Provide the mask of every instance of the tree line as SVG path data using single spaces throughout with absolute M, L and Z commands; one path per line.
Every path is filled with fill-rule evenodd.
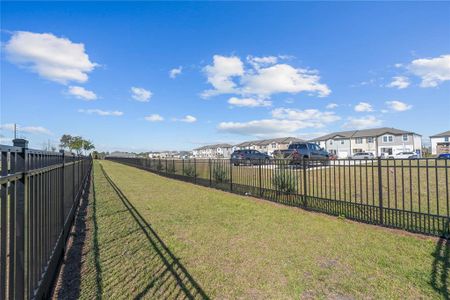
M 87 140 L 80 136 L 72 136 L 68 134 L 63 134 L 61 138 L 60 139 L 60 148 L 65 150 L 69 150 L 70 152 L 74 151 L 79 155 L 84 151 L 89 151 L 96 148 L 95 147 L 94 145 L 91 141 Z

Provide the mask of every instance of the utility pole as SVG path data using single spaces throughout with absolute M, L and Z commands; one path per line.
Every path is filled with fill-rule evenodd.
M 14 139 L 17 139 L 17 126 L 15 122 L 14 125 Z

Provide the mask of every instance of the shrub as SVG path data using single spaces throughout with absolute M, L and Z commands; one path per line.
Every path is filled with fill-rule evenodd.
M 175 173 L 176 171 L 175 165 L 173 161 L 171 164 L 170 162 L 167 166 L 167 173 Z
M 163 165 L 161 161 L 159 160 L 156 166 L 156 170 L 158 171 L 162 171 L 163 169 Z
M 215 181 L 220 183 L 225 182 L 228 180 L 227 175 L 227 173 L 225 169 L 222 165 L 216 165 L 218 166 L 214 166 L 213 169 L 212 175 Z
M 272 182 L 276 190 L 285 194 L 291 194 L 295 193 L 296 190 L 295 177 L 290 174 L 291 173 L 284 169 L 279 169 L 274 171 L 274 175 L 272 177 Z
M 185 165 L 184 170 L 184 175 L 188 176 L 189 177 L 195 177 L 197 176 L 194 166 L 190 165 Z

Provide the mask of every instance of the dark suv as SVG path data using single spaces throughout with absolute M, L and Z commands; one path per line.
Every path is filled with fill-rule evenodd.
M 330 154 L 326 150 L 322 148 L 318 145 L 314 143 L 308 142 L 302 142 L 298 143 L 294 143 L 290 145 L 287 150 L 282 150 L 276 151 L 275 155 L 285 158 L 291 159 L 291 161 L 295 163 L 303 159 L 307 159 L 324 161 L 328 161 L 330 158 Z
M 231 155 L 231 159 L 232 163 L 236 166 L 242 164 L 250 165 L 255 164 L 264 163 L 268 163 L 270 159 L 270 156 L 264 153 L 262 153 L 256 150 L 235 150 Z

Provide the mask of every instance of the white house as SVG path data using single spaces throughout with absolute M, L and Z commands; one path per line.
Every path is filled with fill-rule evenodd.
M 275 150 L 282 150 L 287 149 L 290 144 L 296 142 L 300 142 L 303 140 L 293 137 L 282 137 L 284 138 L 279 138 L 259 140 L 247 141 L 236 145 L 236 149 L 243 150 L 248 149 L 257 150 L 261 152 L 266 153 L 271 156 Z
M 450 153 L 450 130 L 431 136 L 430 137 L 432 152 L 432 154 L 437 155 L 443 153 Z
M 232 153 L 234 149 L 232 145 L 223 143 L 225 144 L 219 144 L 209 145 L 197 148 L 193 150 L 193 156 L 196 158 L 230 158 Z
M 381 128 L 335 132 L 312 140 L 331 153 L 336 155 L 340 158 L 347 158 L 358 152 L 370 152 L 379 157 L 383 153 L 388 155 L 406 151 L 417 152 L 420 156 L 422 146 L 421 135 L 413 132 L 392 128 L 383 127 L 385 128 Z

